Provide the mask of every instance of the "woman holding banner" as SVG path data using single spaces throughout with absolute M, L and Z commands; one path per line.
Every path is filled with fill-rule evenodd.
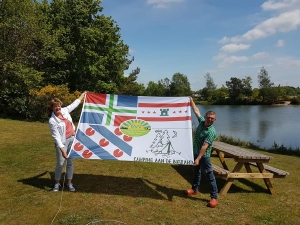
M 75 126 L 73 123 L 72 118 L 70 114 L 73 110 L 77 108 L 81 101 L 87 92 L 83 92 L 79 98 L 74 101 L 74 102 L 67 106 L 62 108 L 63 102 L 57 98 L 54 98 L 50 103 L 53 112 L 49 120 L 49 124 L 52 136 L 54 138 L 56 153 L 55 183 L 53 191 L 59 191 L 60 187 L 61 187 L 60 182 L 63 166 L 66 159 L 67 162 L 66 170 L 67 180 L 67 184 L 68 190 L 74 192 L 75 189 L 72 183 L 73 173 L 73 159 L 69 159 L 68 156 L 74 137 L 75 133 Z

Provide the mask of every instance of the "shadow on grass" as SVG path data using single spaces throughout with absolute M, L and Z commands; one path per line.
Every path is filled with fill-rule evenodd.
M 138 178 L 128 178 L 112 176 L 97 175 L 87 174 L 74 174 L 74 177 L 76 192 L 83 193 L 93 193 L 113 195 L 129 196 L 133 197 L 144 198 L 150 198 L 155 199 L 172 201 L 173 197 L 178 197 L 187 198 L 184 193 L 183 190 L 179 190 L 167 187 L 146 179 Z M 54 183 L 54 173 L 47 171 L 35 176 L 18 180 L 18 182 L 48 191 L 52 191 Z M 50 174 L 51 180 L 47 175 Z M 62 177 L 65 175 L 63 173 Z
M 144 181 L 151 185 L 155 187 L 155 190 L 167 196 L 167 199 L 170 201 L 172 201 L 174 197 L 182 197 L 187 198 L 192 200 L 196 200 L 198 201 L 200 200 L 204 202 L 208 203 L 208 200 L 203 198 L 196 198 L 193 196 L 187 196 L 184 194 L 184 190 L 181 190 L 170 188 L 163 186 L 160 185 L 145 179 L 144 180 Z
M 252 180 L 242 179 L 236 179 L 229 189 L 228 193 L 250 193 L 254 192 L 261 193 L 269 193 L 266 187 L 267 186 L 262 186 L 251 181 Z M 193 166 L 179 165 L 172 165 L 173 169 L 177 171 L 177 173 L 181 175 L 184 179 L 192 185 L 193 175 Z M 210 193 L 210 186 L 208 181 L 205 176 L 202 177 L 199 189 L 200 193 Z M 227 180 L 220 178 L 216 178 L 218 188 L 219 192 L 225 184 Z M 252 190 L 242 188 L 237 185 L 234 183 L 238 184 L 238 182 L 239 182 L 250 188 Z M 189 188 L 191 187 L 186 187 Z

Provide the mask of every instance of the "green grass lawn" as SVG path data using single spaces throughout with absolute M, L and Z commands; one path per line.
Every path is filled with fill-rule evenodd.
M 214 209 L 206 207 L 209 197 L 209 187 L 205 178 L 200 188 L 201 194 L 195 197 L 188 197 L 183 194 L 183 190 L 190 187 L 192 176 L 192 166 L 187 166 L 151 163 L 112 161 L 88 160 L 76 159 L 73 183 L 76 188 L 76 193 L 65 192 L 52 192 L 53 182 L 53 173 L 55 165 L 55 150 L 48 124 L 0 119 L 1 128 L 0 133 L 0 176 L 1 180 L 0 197 L 0 224 L 34 224 L 50 224 L 55 217 L 53 224 L 71 225 L 82 224 L 155 224 L 163 225 L 180 224 L 250 224 L 300 224 L 300 204 L 299 200 L 300 176 L 300 158 L 295 156 L 288 156 L 262 152 L 273 157 L 269 165 L 288 171 L 290 175 L 283 179 L 271 179 L 276 194 L 270 196 L 262 179 L 243 179 L 234 182 L 227 195 L 219 195 L 219 205 Z M 226 180 L 217 179 L 219 190 Z M 219 164 L 218 159 L 213 157 L 212 162 Z M 58 213 L 60 202 L 62 207 Z

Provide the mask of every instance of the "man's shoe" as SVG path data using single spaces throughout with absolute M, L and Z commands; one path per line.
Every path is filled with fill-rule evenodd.
M 214 208 L 217 206 L 218 202 L 218 200 L 213 198 L 211 198 L 210 202 L 208 204 L 209 207 Z
M 59 191 L 61 185 L 58 183 L 57 182 L 54 186 L 53 191 L 55 192 Z
M 71 184 L 67 184 L 67 187 L 69 191 L 74 192 L 75 190 L 75 189 L 72 183 Z
M 190 189 L 188 189 L 184 191 L 186 195 L 196 195 L 200 192 L 197 191 L 194 191 L 191 187 Z

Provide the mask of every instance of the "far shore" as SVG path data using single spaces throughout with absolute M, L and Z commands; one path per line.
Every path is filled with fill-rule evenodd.
M 275 103 L 271 105 L 280 106 L 286 106 L 291 105 L 291 103 L 290 105 L 291 101 L 283 101 L 284 103 L 275 104 Z

